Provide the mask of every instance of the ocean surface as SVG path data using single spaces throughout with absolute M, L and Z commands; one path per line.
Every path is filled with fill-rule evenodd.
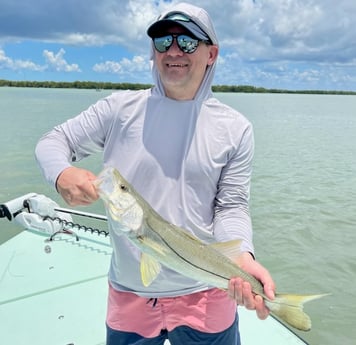
M 356 344 L 356 188 L 356 96 L 265 94 L 216 94 L 218 98 L 240 111 L 251 121 L 254 127 L 256 144 L 251 195 L 251 210 L 257 259 L 271 271 L 280 292 L 310 293 L 332 293 L 329 297 L 308 303 L 305 308 L 314 323 L 311 332 L 297 333 L 312 345 Z M 39 137 L 54 126 L 72 117 L 100 98 L 109 95 L 111 91 L 56 89 L 4 88 L 0 89 L 0 203 L 30 192 L 44 193 L 66 207 L 50 186 L 45 183 L 34 160 L 33 151 Z M 22 230 L 15 224 L 0 218 L 0 244 Z M 98 173 L 101 167 L 100 157 L 96 155 L 78 164 Z M 102 207 L 97 204 L 84 210 L 102 213 Z

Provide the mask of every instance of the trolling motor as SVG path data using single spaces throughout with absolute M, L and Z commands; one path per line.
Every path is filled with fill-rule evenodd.
M 25 200 L 35 196 L 37 195 L 34 193 L 30 193 L 9 201 L 5 203 L 0 205 L 0 218 L 4 218 L 6 217 L 10 221 L 25 208 L 24 204 Z
M 69 214 L 56 211 L 59 205 L 46 196 L 34 193 L 29 193 L 0 205 L 0 218 L 6 218 L 10 221 L 15 221 L 27 229 L 35 230 L 52 235 L 57 232 L 63 230 L 63 222 L 54 221 L 51 219 L 58 218 L 62 219 L 66 222 L 71 222 L 72 218 Z
M 93 218 L 97 220 L 107 221 L 107 217 L 101 215 L 63 208 L 60 208 L 58 204 L 44 195 L 33 193 L 29 193 L 0 205 L 0 218 L 6 218 L 10 221 L 15 221 L 25 228 L 47 234 L 53 237 L 58 233 L 68 233 L 75 234 L 69 230 L 83 230 L 87 232 L 108 236 L 108 232 L 78 224 L 73 223 L 71 215 L 76 215 L 88 218 Z

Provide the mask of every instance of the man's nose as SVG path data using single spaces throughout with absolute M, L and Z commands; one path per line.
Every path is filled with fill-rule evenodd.
M 169 49 L 168 48 L 168 52 L 167 50 L 168 55 L 177 56 L 181 56 L 185 53 L 179 48 L 176 37 L 175 39 L 174 37 L 173 43 Z

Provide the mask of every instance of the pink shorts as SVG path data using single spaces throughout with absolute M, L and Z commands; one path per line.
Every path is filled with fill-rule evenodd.
M 227 292 L 216 288 L 183 296 L 166 298 L 158 298 L 157 300 L 141 297 L 129 292 L 121 292 L 114 289 L 109 285 L 108 309 L 107 314 L 107 325 L 114 330 L 136 333 L 146 338 L 150 338 L 158 336 L 163 329 L 170 331 L 179 326 L 187 326 L 199 331 L 207 333 L 215 333 L 224 331 L 232 325 L 235 319 L 237 307 L 235 302 L 227 296 Z

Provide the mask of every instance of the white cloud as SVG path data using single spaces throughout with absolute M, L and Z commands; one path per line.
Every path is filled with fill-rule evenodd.
M 269 60 L 312 61 L 319 62 L 325 60 L 332 62 L 339 61 L 343 56 L 345 60 L 349 60 L 356 56 L 356 44 L 349 44 L 356 41 L 356 32 L 352 21 L 356 14 L 356 1 L 338 0 L 337 4 L 332 0 L 271 0 L 267 1 L 259 0 L 254 1 L 248 0 L 226 1 L 223 7 L 221 0 L 197 0 L 196 4 L 205 7 L 212 16 L 220 39 L 222 48 L 233 51 L 238 51 L 241 58 L 245 61 L 253 61 L 257 62 Z
M 29 60 L 13 59 L 7 56 L 4 50 L 0 49 L 0 69 L 8 69 L 16 71 L 21 70 L 43 71 L 45 68 L 45 66 L 38 65 L 33 62 Z
M 78 64 L 68 64 L 66 60 L 63 57 L 66 51 L 62 48 L 58 51 L 57 55 L 53 52 L 46 50 L 43 51 L 43 55 L 45 58 L 47 64 L 47 68 L 52 69 L 53 69 L 58 72 L 81 72 L 80 68 L 79 68 Z
M 223 48 L 239 51 L 240 57 L 247 61 L 286 59 L 298 61 L 305 59 L 319 61 L 332 57 L 335 62 L 343 57 L 344 61 L 356 55 L 356 32 L 353 24 L 356 13 L 356 1 L 338 0 L 337 4 L 332 0 L 215 0 L 196 0 L 194 4 L 206 8 L 213 18 Z M 75 4 L 70 0 L 62 0 L 60 6 L 55 2 L 45 2 L 40 0 L 25 8 L 21 3 L 6 2 L 0 3 L 0 39 L 31 39 L 57 43 L 87 46 L 100 46 L 108 44 L 117 44 L 125 47 L 135 54 L 142 54 L 148 50 L 146 31 L 147 27 L 163 9 L 178 1 L 156 0 L 103 0 L 99 3 L 95 0 L 76 0 Z M 13 25 L 16 20 L 17 26 Z
M 48 70 L 54 70 L 58 72 L 81 72 L 81 70 L 77 64 L 68 64 L 64 57 L 65 51 L 62 47 L 57 54 L 48 50 L 43 50 L 43 56 L 45 59 L 45 64 L 41 65 L 37 64 L 30 60 L 14 59 L 6 55 L 5 51 L 2 49 L 0 49 L 0 69 L 8 69 L 16 71 L 25 70 L 38 72 L 42 72 Z
M 353 24 L 356 13 L 356 1 L 346 0 L 300 0 L 195 0 L 194 4 L 204 7 L 210 14 L 214 22 L 221 46 L 221 53 L 217 75 L 216 83 L 255 84 L 268 87 L 281 86 L 293 88 L 296 83 L 302 87 L 328 85 L 340 85 L 344 80 L 346 89 L 355 89 L 355 81 L 356 31 Z M 143 57 L 149 52 L 149 41 L 146 35 L 147 26 L 155 19 L 160 12 L 179 0 L 103 0 L 99 2 L 95 0 L 62 0 L 60 4 L 43 0 L 38 0 L 26 8 L 19 2 L 0 2 L 0 42 L 31 40 L 76 46 L 91 47 L 115 46 L 129 56 Z M 95 64 L 93 70 L 99 73 L 112 73 L 123 78 L 140 80 L 145 74 L 149 75 L 148 58 L 143 61 L 130 58 L 118 61 L 104 56 L 103 62 Z M 5 54 L 1 57 L 1 66 L 22 66 L 29 69 L 44 68 L 61 71 L 80 71 L 79 65 L 69 63 L 64 60 L 64 52 L 56 53 L 48 52 L 46 56 L 46 65 L 40 66 L 30 61 L 20 60 L 9 62 Z
M 0 2 L 0 40 L 7 41 L 11 40 L 26 39 L 40 40 L 52 43 L 81 45 L 88 46 L 100 46 L 108 44 L 120 44 L 141 53 L 145 47 L 144 43 L 147 42 L 146 30 L 148 25 L 154 20 L 163 9 L 171 6 L 168 0 L 104 0 L 99 2 L 95 0 L 61 0 L 60 5 L 56 2 L 50 2 L 43 0 L 39 0 L 26 7 L 20 2 Z M 15 20 L 18 25 L 13 25 Z
M 111 73 L 118 74 L 122 73 L 123 69 L 121 64 L 119 62 L 113 61 L 107 61 L 103 63 L 94 64 L 93 69 L 95 72 L 102 73 Z
M 99 34 L 93 34 L 80 33 L 76 32 L 74 33 L 62 34 L 54 40 L 56 42 L 64 45 L 83 46 L 101 46 L 105 44 L 107 42 L 103 41 L 103 37 Z M 113 43 L 116 40 L 112 39 Z
M 100 73 L 110 73 L 122 75 L 130 75 L 137 72 L 149 72 L 149 66 L 148 57 L 144 56 L 134 56 L 131 60 L 124 58 L 119 61 L 106 61 L 102 63 L 98 63 L 93 66 L 93 71 Z

